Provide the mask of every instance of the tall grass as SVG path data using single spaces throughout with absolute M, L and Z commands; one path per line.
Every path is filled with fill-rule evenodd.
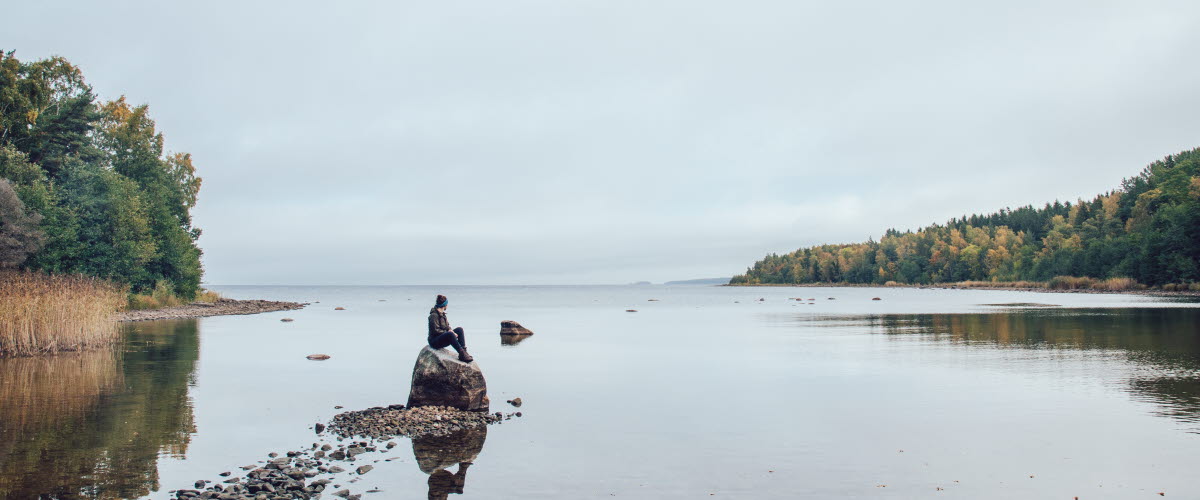
M 29 355 L 59 351 L 78 350 L 87 347 L 109 344 L 117 339 L 118 329 L 113 315 L 127 303 L 124 288 L 103 280 L 79 276 L 52 275 L 26 271 L 0 271 L 0 356 Z

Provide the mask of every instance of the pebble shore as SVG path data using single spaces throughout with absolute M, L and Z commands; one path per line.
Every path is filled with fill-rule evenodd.
M 389 462 L 401 457 L 383 458 L 398 445 L 392 438 L 403 437 L 416 438 L 446 435 L 499 422 L 521 416 L 521 412 L 505 413 L 468 412 L 446 407 L 421 407 L 409 409 L 400 404 L 346 412 L 336 415 L 328 425 L 318 423 L 313 428 L 321 440 L 304 449 L 279 454 L 270 452 L 267 459 L 241 468 L 245 473 L 240 477 L 231 471 L 219 473 L 223 480 L 197 480 L 191 489 L 180 489 L 169 492 L 177 499 L 260 500 L 309 499 L 319 498 L 328 490 L 335 490 L 331 495 L 348 500 L 359 500 L 363 494 L 354 494 L 342 484 L 356 483 L 380 462 Z M 355 467 L 354 463 L 372 462 Z M 367 493 L 379 491 L 371 488 Z
M 144 321 L 174 319 L 183 319 L 224 315 L 244 315 L 268 312 L 301 309 L 309 304 L 303 303 L 261 300 L 241 300 L 221 298 L 212 303 L 196 302 L 184 305 L 158 309 L 124 311 L 117 313 L 117 320 L 124 322 Z

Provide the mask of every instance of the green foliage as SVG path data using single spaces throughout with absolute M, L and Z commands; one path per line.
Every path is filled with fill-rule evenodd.
M 914 232 L 889 229 L 879 242 L 813 246 L 783 255 L 771 254 L 731 280 L 732 284 L 811 283 L 920 284 L 969 281 L 1003 282 L 1021 280 L 1048 282 L 1059 288 L 1097 287 L 1109 289 L 1128 289 L 1139 283 L 1161 286 L 1180 282 L 1185 289 L 1200 280 L 1200 147 L 1155 161 L 1135 177 L 1123 181 L 1121 188 L 1088 201 L 1046 204 L 1042 209 L 1029 206 L 951 220 L 945 224 L 935 224 Z
M 163 135 L 156 130 L 147 105 L 130 106 L 124 97 L 99 104 L 78 68 L 59 57 L 23 64 L 9 52 L 0 54 L 0 178 L 8 179 L 27 210 L 41 217 L 40 229 L 45 235 L 44 247 L 25 261 L 24 267 L 54 272 L 84 273 L 128 284 L 134 292 L 148 292 L 169 284 L 174 294 L 190 299 L 197 294 L 202 273 L 199 248 L 195 245 L 201 230 L 192 226 L 190 209 L 194 207 L 201 182 L 187 153 L 165 153 Z

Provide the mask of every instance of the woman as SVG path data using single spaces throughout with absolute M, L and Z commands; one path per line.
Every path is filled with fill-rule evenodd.
M 458 359 L 469 364 L 474 359 L 467 353 L 464 330 L 460 327 L 451 330 L 446 314 L 448 299 L 443 295 L 438 294 L 436 298 L 435 306 L 431 309 L 428 321 L 428 345 L 435 349 L 440 349 L 451 345 L 458 354 Z

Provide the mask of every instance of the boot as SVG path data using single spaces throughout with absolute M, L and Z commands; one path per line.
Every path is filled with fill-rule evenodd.
M 473 357 L 469 355 L 469 353 L 464 349 L 458 356 L 459 360 L 465 363 L 469 363 L 473 361 Z

